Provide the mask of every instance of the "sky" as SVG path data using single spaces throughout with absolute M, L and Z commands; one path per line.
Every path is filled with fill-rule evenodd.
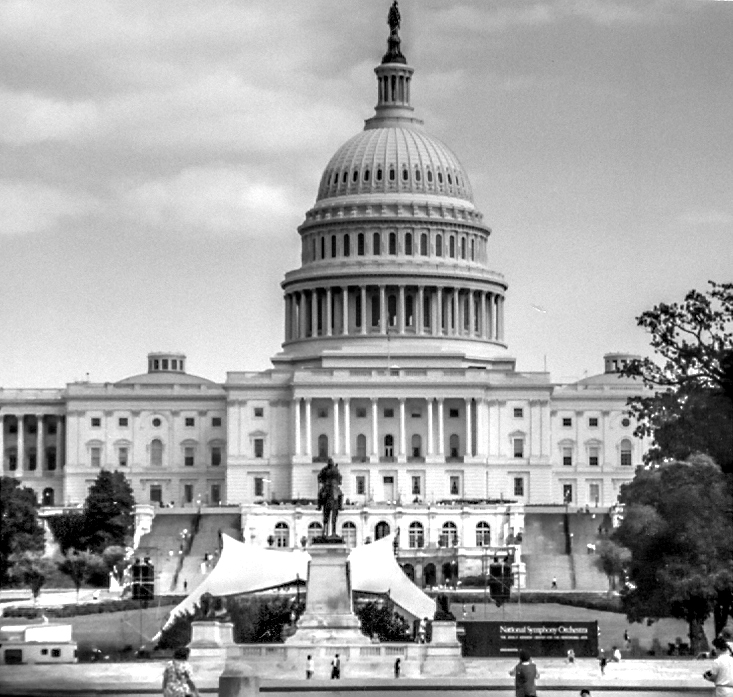
M 188 355 L 188 372 L 224 382 L 227 371 L 266 369 L 283 340 L 282 276 L 299 265 L 298 226 L 315 200 L 319 179 L 332 154 L 372 116 L 377 97 L 374 70 L 386 49 L 388 0 L 342 0 L 107 0 L 0 0 L 0 387 L 60 387 L 75 380 L 112 381 L 146 371 L 148 351 L 181 351 Z M 428 132 L 449 145 L 470 175 L 476 205 L 491 228 L 489 266 L 507 277 L 506 338 L 520 371 L 548 370 L 556 383 L 602 372 L 604 352 L 621 351 L 649 355 L 648 338 L 634 318 L 657 303 L 681 300 L 688 290 L 733 278 L 733 2 L 721 0 L 524 0 L 490 1 L 402 0 L 402 49 L 414 70 L 411 101 Z

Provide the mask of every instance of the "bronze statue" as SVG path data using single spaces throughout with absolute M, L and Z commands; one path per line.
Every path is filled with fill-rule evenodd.
M 387 22 L 390 28 L 392 34 L 396 34 L 398 29 L 400 28 L 401 17 L 399 12 L 397 0 L 393 0 L 392 6 L 389 9 Z
M 401 16 L 398 7 L 397 0 L 394 0 L 389 10 L 388 14 L 387 23 L 390 28 L 390 33 L 387 41 L 388 47 L 387 53 L 382 57 L 382 63 L 399 63 L 406 64 L 406 60 L 400 49 L 401 40 L 398 31 L 401 25 Z
M 321 469 L 318 475 L 319 490 L 317 510 L 323 510 L 323 534 L 325 538 L 337 537 L 337 524 L 338 512 L 343 509 L 343 496 L 341 488 L 342 477 L 336 464 L 329 458 L 327 465 Z

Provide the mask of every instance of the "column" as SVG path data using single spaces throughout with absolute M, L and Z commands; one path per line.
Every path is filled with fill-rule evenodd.
M 364 335 L 367 333 L 368 322 L 371 323 L 371 316 L 367 309 L 367 300 L 366 287 L 365 285 L 360 288 L 361 302 L 361 334 Z
M 453 331 L 454 336 L 460 334 L 459 315 L 458 304 L 458 296 L 459 290 L 456 288 L 452 288 L 452 309 Z
M 20 413 L 17 417 L 17 473 L 22 476 L 24 469 L 24 415 Z
M 383 284 L 379 286 L 380 308 L 380 334 L 387 334 L 387 323 L 386 300 L 386 288 Z
M 294 413 L 294 418 L 295 438 L 294 442 L 295 456 L 301 456 L 301 418 L 300 411 L 301 399 L 296 397 L 293 401 Z
M 312 430 L 311 407 L 311 398 L 305 398 L 306 405 L 305 420 L 306 421 L 305 448 L 305 455 L 308 457 L 312 457 Z
M 318 315 L 318 292 L 316 288 L 311 291 L 311 336 L 314 337 L 318 336 L 318 327 L 317 323 Z
M 435 333 L 438 335 L 442 335 L 443 331 L 443 287 L 436 287 L 437 303 L 437 314 L 436 329 Z
M 405 334 L 405 285 L 399 285 L 397 313 L 397 317 L 398 331 L 400 335 Z
M 36 435 L 36 463 L 37 473 L 42 474 L 44 460 L 43 441 L 43 414 L 36 414 L 36 426 L 37 430 Z
M 465 401 L 466 407 L 465 411 L 466 425 L 466 450 L 465 455 L 470 457 L 473 453 L 472 422 L 472 398 L 466 398 Z
M 473 289 L 468 291 L 469 309 L 469 336 L 474 336 L 476 333 L 476 329 L 475 302 L 474 293 Z
M 371 455 L 378 458 L 378 401 L 375 397 L 371 399 L 372 409 L 372 451 Z
M 333 398 L 333 412 L 334 426 L 333 439 L 334 437 L 333 450 L 334 456 L 340 455 L 340 435 L 339 412 L 339 398 Z
M 349 316 L 348 299 L 348 286 L 344 286 L 342 289 L 342 335 L 348 335 L 349 331 Z
M 65 418 L 62 416 L 57 416 L 57 436 L 56 440 L 57 446 L 56 448 L 57 452 L 57 469 L 64 469 L 66 460 L 65 455 Z M 134 435 L 133 440 L 134 442 Z
M 406 455 L 405 442 L 406 437 L 405 420 L 405 399 L 400 397 L 399 402 L 400 425 L 399 428 L 399 445 L 398 458 L 404 459 Z
M 299 338 L 302 339 L 306 337 L 307 326 L 306 317 L 307 312 L 306 299 L 305 291 L 301 291 L 300 294 L 299 310 L 298 314 L 299 322 Z
M 427 455 L 429 456 L 433 455 L 434 451 L 433 422 L 433 399 L 429 397 L 426 401 L 427 406 L 428 428 L 428 434 Z
M 488 293 L 488 305 L 487 328 L 488 334 L 487 338 L 490 340 L 495 340 L 494 323 L 494 297 L 495 297 L 493 293 Z
M 497 298 L 497 332 L 499 341 L 504 341 L 504 299 L 502 295 Z
M 486 330 L 486 326 L 487 324 L 486 320 L 487 316 L 486 301 L 486 293 L 481 291 L 481 313 L 480 324 L 479 328 L 481 337 L 485 339 L 488 338 Z
M 438 455 L 443 457 L 445 453 L 444 444 L 444 402 L 443 398 L 438 398 Z
M 350 438 L 350 398 L 344 398 L 344 455 L 349 461 L 351 457 Z
M 327 336 L 331 336 L 332 332 L 332 291 L 330 285 L 326 290 L 326 302 L 325 323 L 326 325 L 324 334 Z
M 286 293 L 284 298 L 285 302 L 284 323 L 284 339 L 286 342 L 290 340 L 290 335 L 289 337 L 290 329 L 290 295 Z
M 416 331 L 417 334 L 423 334 L 424 330 L 424 286 L 418 286 L 417 304 L 415 321 Z

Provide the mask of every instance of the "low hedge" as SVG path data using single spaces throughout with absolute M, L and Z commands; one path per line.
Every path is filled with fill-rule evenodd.
M 185 596 L 163 596 L 159 600 L 147 601 L 141 601 L 128 599 L 118 600 L 107 600 L 90 603 L 43 607 L 18 607 L 6 608 L 3 614 L 5 618 L 9 617 L 31 619 L 39 619 L 43 616 L 50 618 L 66 618 L 85 615 L 127 611 L 140 609 L 142 603 L 143 608 L 151 607 L 177 605 Z
M 522 591 L 521 595 L 513 589 L 508 603 L 543 604 L 548 604 L 552 603 L 569 606 L 607 612 L 622 613 L 621 600 L 618 596 L 609 596 L 604 593 L 564 593 L 536 591 Z M 461 591 L 426 591 L 432 598 L 440 594 L 447 594 L 450 602 L 454 604 L 475 604 L 483 601 L 483 590 L 478 590 L 471 592 Z M 493 602 L 487 592 L 486 596 L 489 602 Z

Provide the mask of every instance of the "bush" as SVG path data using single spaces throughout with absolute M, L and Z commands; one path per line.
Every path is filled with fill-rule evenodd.
M 567 593 L 523 592 L 521 594 L 521 604 L 541 604 L 552 603 L 601 611 L 622 613 L 620 597 L 616 596 L 609 597 L 605 594 L 591 593 Z M 478 602 L 483 602 L 483 594 L 474 592 L 468 593 L 457 591 L 449 594 L 449 601 L 454 604 L 474 604 Z M 508 603 L 519 603 L 519 594 L 513 590 Z M 427 594 L 435 599 L 439 592 L 425 590 Z M 490 596 L 487 591 L 487 602 L 493 602 Z
M 32 619 L 39 619 L 43 616 L 50 618 L 66 618 L 85 615 L 136 610 L 140 609 L 140 601 L 125 599 L 123 600 L 108 600 L 95 603 L 77 604 L 47 607 L 22 607 L 6 608 L 3 614 L 4 617 L 10 617 Z M 167 596 L 160 599 L 160 606 L 176 605 L 181 601 L 182 597 Z M 143 607 L 158 605 L 156 601 L 146 603 Z

